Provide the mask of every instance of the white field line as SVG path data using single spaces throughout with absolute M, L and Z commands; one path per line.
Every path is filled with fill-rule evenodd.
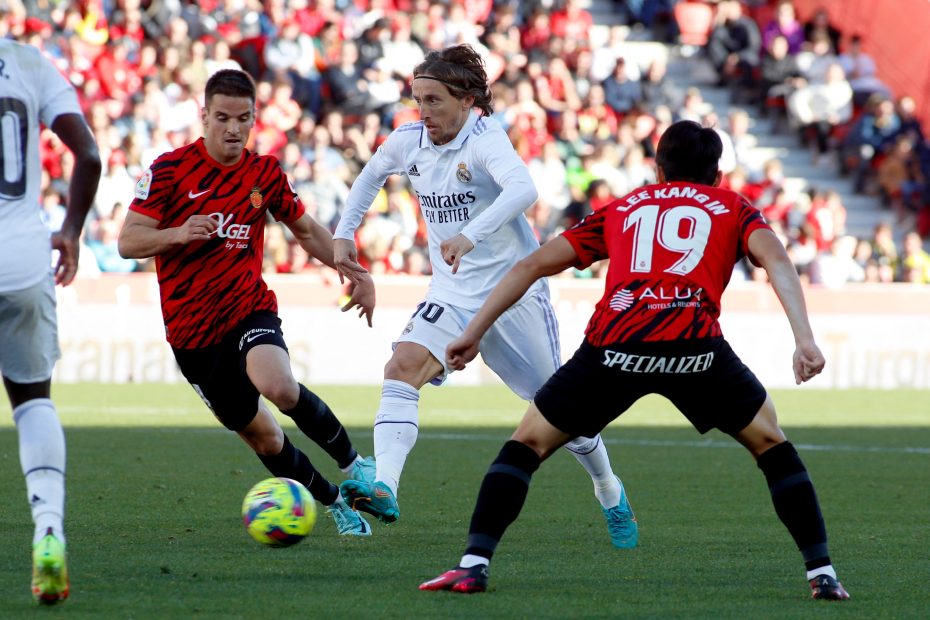
M 134 415 L 153 415 L 182 414 L 202 412 L 200 408 L 154 406 L 110 407 L 61 406 L 57 409 L 62 413 L 69 414 L 92 413 L 124 413 Z M 723 449 L 743 447 L 735 441 L 723 441 L 708 439 L 688 441 L 676 440 L 644 439 L 604 438 L 607 445 L 658 446 Z M 930 447 L 910 447 L 864 446 L 829 444 L 803 444 L 795 443 L 796 448 L 807 451 L 920 454 L 930 455 Z M 487 441 L 500 442 L 503 437 L 463 433 L 432 433 L 427 431 L 419 433 L 418 439 L 445 441 Z M 154 429 L 163 432 L 228 432 L 221 428 L 211 429 L 177 427 L 173 428 Z M 506 435 L 511 431 L 508 426 Z
M 602 438 L 605 443 L 609 445 L 685 447 L 692 448 L 743 448 L 735 441 L 701 440 L 691 441 L 611 438 Z M 795 447 L 801 450 L 817 451 L 891 453 L 922 454 L 930 455 L 930 447 L 901 447 L 861 446 L 818 444 L 806 444 L 794 443 Z M 487 436 L 453 433 L 436 433 L 422 432 L 417 436 L 422 439 L 461 441 L 499 441 L 501 439 Z

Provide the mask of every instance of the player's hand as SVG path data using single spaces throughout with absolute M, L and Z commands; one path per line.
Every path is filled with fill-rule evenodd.
M 447 265 L 451 265 L 453 275 L 457 272 L 462 257 L 474 248 L 474 244 L 466 237 L 460 233 L 454 237 L 443 241 L 440 246 L 442 257 Z
M 367 270 L 358 263 L 358 258 L 357 249 L 354 241 L 346 239 L 333 239 L 334 255 L 334 263 L 340 279 L 340 283 L 344 283 L 346 277 L 352 282 L 357 284 L 361 274 L 367 274 Z
M 454 340 L 447 346 L 446 353 L 446 362 L 449 367 L 455 370 L 463 370 L 468 362 L 474 360 L 478 353 L 478 349 L 480 342 L 480 338 L 476 339 L 469 336 L 467 332 Z
M 372 318 L 376 300 L 374 283 L 368 273 L 354 275 L 351 279 L 352 284 L 351 291 L 351 296 L 341 309 L 345 312 L 355 307 L 359 308 L 359 317 L 365 316 L 369 327 L 372 327 Z
M 796 383 L 798 385 L 809 380 L 818 374 L 823 370 L 825 364 L 825 360 L 820 350 L 815 343 L 812 341 L 805 343 L 798 343 L 793 358 L 793 365 Z
M 78 238 L 68 236 L 60 232 L 52 233 L 51 241 L 52 249 L 59 252 L 58 260 L 54 270 L 55 283 L 64 286 L 68 286 L 73 280 L 76 274 L 78 266 L 80 245 Z
M 177 243 L 186 244 L 195 241 L 204 241 L 209 239 L 218 229 L 219 223 L 214 216 L 197 214 L 190 217 L 186 222 L 176 229 Z

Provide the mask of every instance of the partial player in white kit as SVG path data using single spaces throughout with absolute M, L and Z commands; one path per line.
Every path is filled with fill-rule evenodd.
M 346 480 L 340 490 L 354 506 L 390 523 L 398 519 L 397 489 L 405 461 L 417 438 L 419 389 L 428 382 L 441 385 L 450 370 L 445 364 L 445 347 L 460 334 L 496 284 L 516 262 L 540 247 L 523 213 L 536 201 L 537 193 L 527 169 L 498 123 L 491 117 L 491 97 L 482 60 L 468 44 L 430 52 L 414 72 L 413 92 L 422 119 L 395 129 L 355 180 L 335 235 L 335 264 L 347 274 L 358 269 L 354 233 L 389 175 L 405 174 L 415 192 L 427 227 L 433 276 L 426 296 L 395 343 L 394 353 L 385 368 L 382 395 L 374 426 L 375 480 Z M 558 329 L 545 280 L 540 280 L 489 330 L 479 350 L 486 364 L 519 396 L 528 401 L 561 364 Z M 599 435 L 592 438 L 578 437 L 567 445 L 592 478 L 615 547 L 632 547 L 637 544 L 637 525 L 619 478 L 613 474 L 606 449 Z
M 74 89 L 36 48 L 7 40 L 0 40 L 0 229 L 0 368 L 18 432 L 20 459 L 34 523 L 32 592 L 38 602 L 50 604 L 64 600 L 69 594 L 63 526 L 65 491 L 65 438 L 50 392 L 52 371 L 59 354 L 54 284 L 69 285 L 77 270 L 80 232 L 95 194 L 101 170 L 98 148 L 84 119 Z M 61 231 L 50 235 L 40 217 L 40 190 L 41 168 L 39 152 L 40 123 L 50 128 L 73 153 L 75 164 L 69 188 L 67 212 Z M 59 251 L 58 263 L 52 268 L 52 248 Z

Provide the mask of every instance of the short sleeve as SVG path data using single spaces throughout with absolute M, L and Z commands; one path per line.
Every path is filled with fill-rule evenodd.
M 74 88 L 59 72 L 49 60 L 41 58 L 39 75 L 35 76 L 41 86 L 38 90 L 41 98 L 41 105 L 39 111 L 39 119 L 45 126 L 50 127 L 58 116 L 66 114 L 83 114 Z
M 135 185 L 133 200 L 129 206 L 130 210 L 155 219 L 161 221 L 170 195 L 170 190 L 174 185 L 174 176 L 171 171 L 172 167 L 159 166 L 157 161 L 142 174 Z
M 605 225 L 608 209 L 601 209 L 590 214 L 561 234 L 572 245 L 578 258 L 575 267 L 579 269 L 583 269 L 595 262 L 609 257 L 606 242 L 604 235 Z
M 274 201 L 269 209 L 276 221 L 287 223 L 294 222 L 304 214 L 305 209 L 296 192 L 295 188 L 281 168 L 279 164 L 275 163 L 275 192 L 280 199 Z

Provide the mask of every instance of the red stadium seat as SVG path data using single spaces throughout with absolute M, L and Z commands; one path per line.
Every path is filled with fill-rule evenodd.
M 680 32 L 679 38 L 680 44 L 702 47 L 707 43 L 714 22 L 714 9 L 708 4 L 700 0 L 689 0 L 676 4 L 674 8 L 674 16 Z

